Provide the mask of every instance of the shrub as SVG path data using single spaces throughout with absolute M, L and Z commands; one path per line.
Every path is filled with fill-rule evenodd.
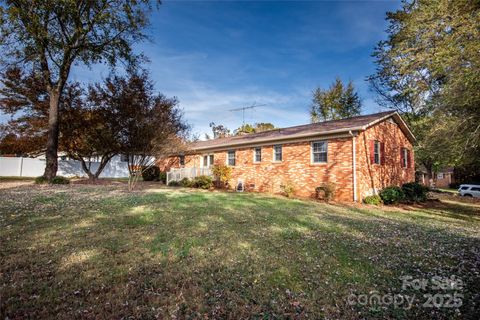
M 67 178 L 62 176 L 55 176 L 52 180 L 51 184 L 69 184 L 70 182 L 71 181 Z
M 372 195 L 364 198 L 363 201 L 366 204 L 375 205 L 379 205 L 383 203 L 382 200 L 382 198 L 378 195 Z
M 400 187 L 396 186 L 389 186 L 391 187 L 387 187 L 382 190 L 381 190 L 379 194 L 384 204 L 394 204 L 399 203 L 399 202 L 404 200 L 405 196 L 403 191 Z
M 289 198 L 294 195 L 295 191 L 295 187 L 289 182 L 286 183 L 281 185 L 280 187 L 282 190 L 285 196 Z
M 212 188 L 213 186 L 213 182 L 211 177 L 203 175 L 196 177 L 192 180 L 191 186 L 195 188 L 208 189 Z
M 167 184 L 169 185 L 167 186 L 176 187 L 180 186 L 180 182 L 178 181 L 171 181 Z
M 222 186 L 226 186 L 231 179 L 232 172 L 232 168 L 224 164 L 217 164 L 212 167 L 212 172 L 216 180 L 220 182 Z
M 36 178 L 35 179 L 35 184 L 43 184 L 48 183 L 48 181 L 44 176 L 40 176 Z
M 165 171 L 161 171 L 163 172 L 160 172 L 159 176 L 159 180 L 162 182 L 164 183 L 162 184 L 166 184 L 166 180 L 167 174 Z
M 180 185 L 184 187 L 191 187 L 192 185 L 192 181 L 189 179 L 185 177 L 186 178 L 184 178 L 180 181 Z
M 143 167 L 145 168 L 142 170 L 142 177 L 144 181 L 159 181 L 160 179 L 160 170 L 158 166 L 151 166 L 147 167 Z
M 402 185 L 402 188 L 405 198 L 406 201 L 415 202 L 425 202 L 427 199 L 428 188 L 417 182 L 409 182 L 411 183 L 406 183 Z
M 334 198 L 336 190 L 336 184 L 331 182 L 327 182 L 329 183 L 322 183 L 322 185 L 316 188 L 316 195 L 318 199 L 322 199 L 328 202 L 332 200 Z
M 71 181 L 67 178 L 62 176 L 56 176 L 52 179 L 51 184 L 69 184 L 70 182 Z M 43 176 L 40 176 L 35 179 L 35 183 L 38 184 L 45 184 L 50 182 Z

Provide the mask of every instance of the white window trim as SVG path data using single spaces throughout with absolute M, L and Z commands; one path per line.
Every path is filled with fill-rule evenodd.
M 402 167 L 404 168 L 408 168 L 408 150 L 407 148 L 403 148 L 402 150 L 403 156 L 403 160 Z
M 283 156 L 283 145 L 281 144 L 275 144 L 275 146 L 274 144 L 272 148 L 273 154 L 272 161 L 275 163 L 279 163 L 283 162 L 284 157 Z M 276 154 L 275 149 L 276 146 L 280 146 L 281 148 L 281 158 L 283 159 L 279 160 L 276 160 L 275 155 Z
M 318 140 L 316 141 L 312 141 L 310 147 L 311 150 L 310 155 L 310 163 L 314 165 L 319 164 L 324 164 L 328 163 L 328 140 Z M 327 161 L 323 162 L 314 162 L 314 158 L 313 145 L 315 143 L 319 143 L 322 142 L 326 144 L 326 148 L 327 150 L 326 155 L 327 153 Z
M 202 154 L 200 162 L 202 168 L 208 168 L 214 165 L 214 163 L 210 163 L 210 157 L 213 155 L 215 159 L 215 153 L 210 153 L 206 154 Z M 204 165 L 204 159 L 205 155 L 207 158 L 207 166 Z M 215 160 L 214 158 L 214 162 Z
M 253 150 L 253 163 L 261 163 L 262 159 L 262 147 L 254 147 Z M 260 161 L 257 161 L 256 158 L 256 150 L 259 149 L 260 149 Z
M 232 167 L 236 166 L 236 150 L 227 150 L 226 155 L 226 165 Z M 229 164 L 229 154 L 230 152 L 234 152 L 235 165 L 233 165 L 233 166 Z

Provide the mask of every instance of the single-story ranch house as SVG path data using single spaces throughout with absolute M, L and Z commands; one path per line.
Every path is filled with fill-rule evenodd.
M 358 201 L 390 185 L 400 185 L 414 180 L 415 176 L 413 150 L 412 146 L 415 141 L 415 137 L 397 112 L 383 112 L 344 119 L 271 130 L 263 132 L 194 142 L 189 147 L 189 151 L 184 154 L 173 157 L 161 163 L 162 169 L 195 168 L 199 169 L 183 169 L 198 172 L 209 172 L 208 167 L 218 163 L 223 163 L 233 168 L 231 186 L 242 182 L 246 191 L 253 191 L 277 193 L 281 192 L 281 185 L 289 184 L 293 186 L 297 196 L 306 197 L 315 196 L 317 187 L 326 182 L 336 183 L 336 201 Z

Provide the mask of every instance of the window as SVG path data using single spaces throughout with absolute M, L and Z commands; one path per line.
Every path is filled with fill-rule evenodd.
M 480 191 L 480 187 L 473 187 L 472 186 L 471 191 Z
M 128 162 L 128 155 L 122 154 L 121 156 L 121 160 L 119 161 L 124 162 Z
M 261 162 L 261 149 L 262 148 L 258 147 L 254 149 L 254 162 L 259 163 L 257 162 Z
M 312 154 L 311 159 L 312 163 L 326 163 L 327 161 L 327 149 L 328 145 L 326 141 L 318 141 L 316 142 L 312 142 L 311 146 Z
M 467 190 L 471 187 L 466 186 L 464 186 L 460 188 L 462 189 L 460 190 Z
M 203 158 L 203 163 L 202 161 L 203 167 L 208 167 L 213 165 L 214 163 L 214 155 L 212 154 L 208 154 L 210 155 L 204 155 Z
M 381 150 L 380 142 L 378 141 L 374 141 L 374 161 L 372 161 L 376 164 L 380 164 L 381 154 L 380 156 Z
M 185 165 L 185 157 L 184 155 L 180 155 L 179 158 L 179 165 L 181 165 L 181 166 Z
M 409 150 L 405 148 L 402 148 L 401 151 L 401 159 L 402 167 L 404 168 L 408 168 L 409 166 Z
M 274 145 L 274 161 L 278 162 L 282 161 L 282 145 Z
M 235 152 L 234 150 L 230 150 L 229 152 L 228 150 L 227 163 L 230 166 L 235 166 Z
M 437 175 L 437 179 L 444 179 L 445 177 L 444 173 L 438 173 Z

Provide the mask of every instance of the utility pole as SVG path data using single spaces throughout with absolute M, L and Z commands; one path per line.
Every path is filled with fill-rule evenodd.
M 266 104 L 257 105 L 255 101 L 251 106 L 242 107 L 233 109 L 231 109 L 228 111 L 234 112 L 238 111 L 242 111 L 242 127 L 246 126 L 245 125 L 245 110 L 249 109 L 253 109 L 259 107 L 266 106 Z

